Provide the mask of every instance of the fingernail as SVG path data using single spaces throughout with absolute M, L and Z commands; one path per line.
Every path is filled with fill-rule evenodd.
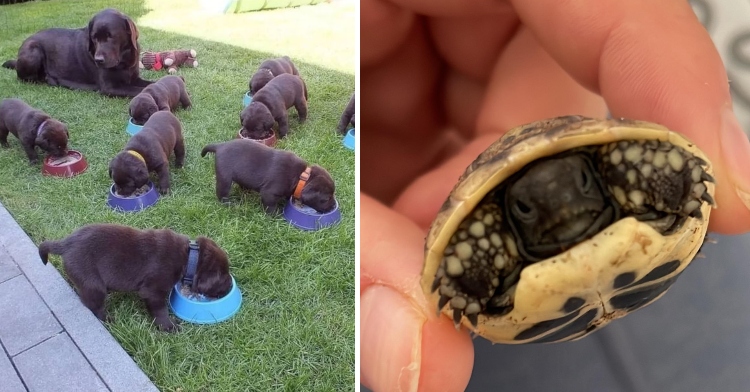
M 721 135 L 721 152 L 728 166 L 729 173 L 734 182 L 736 192 L 739 197 L 747 208 L 750 209 L 750 141 L 740 125 L 738 120 L 731 109 L 727 108 L 723 113 Z
M 374 391 L 417 391 L 420 372 L 422 329 L 425 319 L 409 302 L 405 296 L 386 286 L 373 285 L 362 294 L 360 303 L 361 355 L 362 378 Z

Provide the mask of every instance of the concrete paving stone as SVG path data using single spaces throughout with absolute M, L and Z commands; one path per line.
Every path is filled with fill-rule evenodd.
M 92 367 L 67 334 L 61 333 L 14 357 L 13 360 L 22 378 L 30 392 L 46 392 L 50 391 L 61 392 L 108 392 L 109 390 Z
M 22 273 L 11 257 L 5 250 L 3 247 L 0 247 L 0 283 L 8 280 Z
M 8 352 L 12 356 L 44 340 L 61 332 L 62 328 L 30 283 L 22 274 L 0 284 L 0 314 L 6 316 L 0 318 L 0 340 Z
M 26 390 L 20 378 L 1 344 L 0 347 L 0 381 L 0 389 L 4 392 L 25 392 Z

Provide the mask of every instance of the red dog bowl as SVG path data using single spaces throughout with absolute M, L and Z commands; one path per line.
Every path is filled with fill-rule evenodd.
M 255 139 L 243 136 L 241 133 L 242 129 L 241 128 L 238 132 L 238 133 L 236 138 L 240 138 L 250 140 L 257 142 L 262 143 L 267 146 L 272 148 L 276 145 L 277 139 L 275 133 L 275 132 L 271 134 L 272 135 L 264 139 Z
M 58 157 L 46 156 L 43 162 L 42 173 L 45 175 L 63 177 L 71 177 L 83 173 L 87 168 L 87 162 L 80 152 L 73 150 L 69 150 L 66 156 L 62 157 Z

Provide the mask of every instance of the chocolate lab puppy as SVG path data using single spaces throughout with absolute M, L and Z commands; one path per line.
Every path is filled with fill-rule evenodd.
M 26 82 L 39 83 L 79 90 L 96 91 L 106 96 L 125 97 L 134 97 L 152 82 L 141 78 L 139 73 L 140 47 L 138 42 L 139 31 L 130 17 L 114 9 L 104 9 L 93 16 L 87 26 L 78 29 L 56 28 L 42 30 L 28 37 L 19 48 L 17 58 L 3 63 L 3 67 L 15 70 L 18 79 Z
M 285 73 L 296 75 L 300 74 L 288 56 L 284 56 L 276 59 L 267 59 L 262 62 L 257 70 L 250 79 L 249 86 L 249 91 L 251 95 L 253 95 L 266 85 L 269 81 L 275 77 Z
M 66 156 L 69 133 L 66 125 L 57 120 L 52 118 L 41 110 L 35 109 L 20 99 L 8 98 L 0 102 L 0 146 L 9 147 L 7 139 L 9 132 L 18 138 L 28 158 L 30 164 L 38 164 L 38 155 L 35 148 L 37 146 L 54 157 L 61 157 Z
M 162 110 L 175 112 L 179 105 L 184 109 L 189 109 L 191 106 L 191 101 L 186 90 L 184 79 L 182 76 L 169 75 L 161 78 L 154 83 L 146 87 L 142 92 L 132 99 L 130 103 L 129 112 L 135 124 L 142 125 L 156 112 Z
M 109 176 L 113 179 L 117 193 L 124 196 L 129 196 L 148 182 L 150 172 L 156 172 L 158 176 L 158 189 L 161 194 L 169 193 L 170 183 L 169 160 L 170 153 L 174 150 L 175 158 L 175 165 L 178 169 L 183 166 L 185 157 L 185 146 L 180 122 L 170 111 L 159 111 L 150 117 L 141 130 L 129 139 L 124 149 L 113 158 L 109 165 Z
M 204 157 L 209 152 L 215 153 L 216 195 L 220 202 L 227 203 L 232 183 L 236 182 L 241 188 L 258 191 L 267 214 L 278 214 L 280 201 L 287 201 L 292 195 L 304 204 L 322 213 L 331 211 L 335 206 L 335 184 L 329 173 L 321 167 L 316 165 L 310 166 L 302 159 L 290 151 L 278 150 L 257 142 L 245 139 L 236 139 L 228 142 L 206 145 L 200 155 Z
M 174 285 L 186 275 L 190 249 L 190 238 L 168 229 L 139 230 L 131 227 L 114 224 L 91 224 L 80 228 L 62 240 L 42 242 L 39 246 L 39 254 L 43 263 L 47 265 L 49 254 L 61 255 L 65 272 L 77 289 L 81 302 L 103 321 L 108 321 L 104 302 L 109 291 L 136 292 L 145 303 L 146 307 L 159 329 L 171 332 L 177 330 L 177 325 L 170 319 L 167 307 L 167 298 Z M 227 254 L 212 240 L 202 236 L 197 238 L 198 252 L 197 264 L 191 291 L 215 298 L 222 298 L 230 291 L 232 284 Z
M 340 134 L 346 134 L 348 125 L 356 126 L 355 123 L 355 96 L 353 93 L 340 119 L 337 129 Z
M 260 139 L 271 134 L 274 123 L 278 123 L 279 138 L 285 137 L 289 131 L 287 108 L 296 107 L 300 122 L 305 122 L 307 115 L 307 105 L 308 93 L 304 81 L 298 76 L 290 74 L 282 74 L 274 78 L 253 96 L 253 101 L 241 111 L 240 118 L 244 135 L 256 139 Z

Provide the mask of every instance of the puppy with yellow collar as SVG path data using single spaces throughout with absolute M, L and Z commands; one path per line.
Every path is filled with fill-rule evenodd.
M 175 159 L 175 167 L 180 168 L 184 165 L 185 155 L 185 148 L 180 121 L 170 111 L 159 111 L 150 117 L 139 132 L 130 138 L 124 149 L 117 154 L 111 161 L 109 165 L 109 175 L 115 183 L 115 190 L 118 194 L 126 197 L 132 195 L 135 191 L 148 183 L 150 172 L 155 172 L 158 177 L 158 189 L 161 194 L 168 194 L 170 187 L 169 157 L 174 151 Z

